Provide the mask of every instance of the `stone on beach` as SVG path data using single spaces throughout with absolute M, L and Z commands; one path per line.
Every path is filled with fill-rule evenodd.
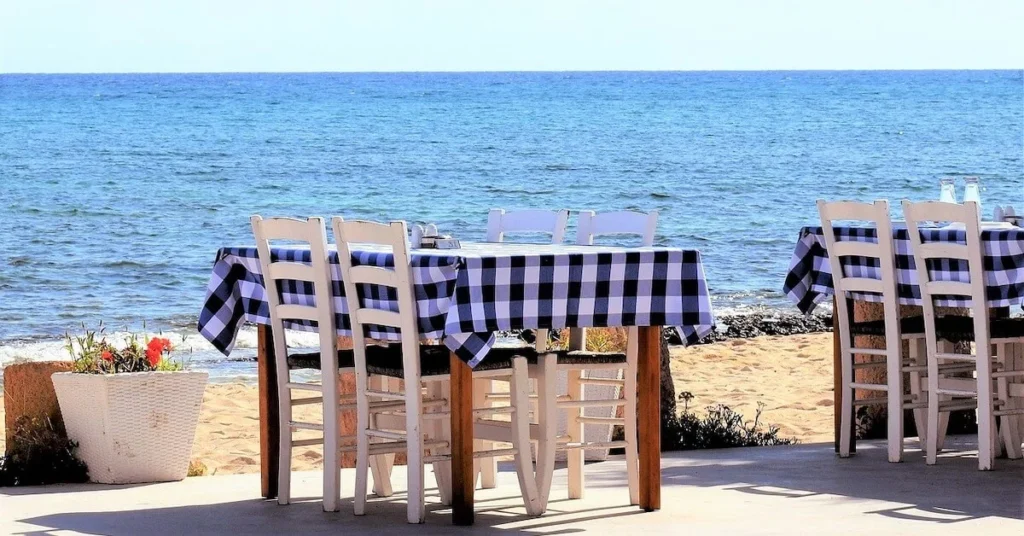
M 52 373 L 70 370 L 71 363 L 66 361 L 48 361 L 42 362 L 15 363 L 4 368 L 3 379 L 5 430 L 5 446 L 10 447 L 17 419 L 23 416 L 52 419 L 56 430 L 63 432 L 63 423 L 51 379 Z

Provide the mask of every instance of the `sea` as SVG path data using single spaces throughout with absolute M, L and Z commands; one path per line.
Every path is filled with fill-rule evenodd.
M 323 216 L 428 222 L 463 240 L 483 239 L 487 212 L 491 207 L 660 210 L 657 243 L 701 250 L 717 314 L 762 309 L 796 312 L 780 291 L 800 228 L 816 222 L 815 199 L 938 199 L 940 177 L 980 176 L 984 211 L 1002 203 L 1024 207 L 1024 70 L 998 71 L 613 72 L 0 75 L 0 367 L 13 361 L 63 358 L 62 336 L 101 326 L 115 338 L 130 332 L 164 333 L 179 341 L 185 357 L 220 381 L 252 380 L 255 333 L 247 327 L 230 359 L 213 350 L 194 330 L 215 256 L 220 246 L 252 243 L 248 216 Z

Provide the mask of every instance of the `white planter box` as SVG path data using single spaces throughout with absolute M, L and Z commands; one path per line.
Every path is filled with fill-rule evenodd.
M 138 483 L 182 480 L 186 477 L 208 373 L 199 371 L 175 371 L 108 374 L 81 374 L 65 372 L 53 374 L 52 379 L 69 438 L 80 444 L 76 454 L 88 465 L 90 480 L 101 483 Z

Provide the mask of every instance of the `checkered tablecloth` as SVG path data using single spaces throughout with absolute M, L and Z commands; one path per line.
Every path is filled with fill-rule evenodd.
M 699 251 L 668 248 L 636 248 L 468 243 L 458 250 L 412 250 L 412 266 L 421 338 L 444 339 L 445 344 L 473 367 L 486 357 L 495 340 L 494 331 L 518 329 L 631 326 L 677 326 L 684 341 L 695 342 L 712 330 L 714 319 Z M 226 355 L 230 352 L 243 322 L 269 324 L 269 311 L 256 247 L 231 247 L 218 251 L 198 327 L 201 334 Z M 351 334 L 337 251 L 330 253 L 339 336 Z M 313 291 L 311 283 L 288 281 L 280 289 L 283 304 L 313 304 Z M 375 300 L 373 306 L 397 311 L 397 299 L 392 288 L 363 285 L 363 300 Z M 368 247 L 354 249 L 354 264 L 393 265 L 392 253 Z M 272 248 L 274 260 L 309 262 L 309 250 L 298 248 Z M 398 340 L 397 330 L 371 326 L 368 335 L 374 339 Z M 308 331 L 317 329 L 308 322 L 291 322 L 289 328 Z
M 985 282 L 990 307 L 1010 307 L 1024 303 L 1024 229 L 1017 228 L 983 229 Z M 806 227 L 802 229 L 793 254 L 783 290 L 804 313 L 810 313 L 816 306 L 834 293 L 831 266 L 827 254 L 822 227 Z M 902 304 L 921 305 L 921 297 L 916 269 L 911 247 L 909 231 L 904 227 L 898 227 L 893 230 L 898 295 Z M 970 282 L 966 262 L 946 259 L 932 261 L 928 268 L 933 280 Z M 880 270 L 877 260 L 863 257 L 848 257 L 843 262 L 845 273 L 850 276 L 880 279 Z M 923 242 L 952 242 L 966 245 L 966 233 L 963 229 L 931 228 L 921 230 Z M 837 241 L 877 242 L 876 228 L 858 227 L 839 227 L 837 231 Z M 937 306 L 970 307 L 970 299 L 963 297 L 946 296 L 937 298 Z M 853 299 L 880 302 L 881 295 L 854 292 Z

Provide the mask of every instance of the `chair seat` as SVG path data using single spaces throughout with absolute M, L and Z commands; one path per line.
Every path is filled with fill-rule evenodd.
M 378 346 L 367 348 L 367 373 L 402 378 L 404 374 L 402 349 L 400 344 L 393 344 L 386 347 Z M 486 358 L 474 368 L 475 372 L 511 369 L 513 359 L 520 356 L 525 357 L 529 363 L 537 362 L 537 353 L 535 349 L 524 347 L 499 347 L 491 349 Z M 450 373 L 450 351 L 445 345 L 420 345 L 420 359 L 421 375 L 425 377 L 432 376 L 446 375 Z
M 387 346 L 371 345 L 367 347 L 367 373 L 398 378 L 405 376 L 401 344 L 391 344 Z M 524 346 L 492 348 L 485 359 L 474 368 L 476 372 L 499 370 L 512 368 L 512 360 L 516 357 L 525 357 L 530 364 L 537 364 L 538 354 L 535 348 Z M 581 366 L 609 364 L 626 364 L 627 360 L 625 353 L 578 351 L 563 351 L 552 352 L 557 355 L 557 363 L 561 365 L 577 365 Z M 446 375 L 450 373 L 450 351 L 445 345 L 420 345 L 420 363 L 422 376 Z M 320 352 L 289 354 L 287 361 L 289 369 L 321 369 Z M 338 350 L 339 369 L 354 368 L 354 353 L 352 349 Z
M 311 352 L 307 353 L 298 353 L 287 356 L 287 365 L 290 370 L 303 369 L 308 369 L 321 370 L 321 357 L 320 352 Z M 354 368 L 354 355 L 353 350 L 349 349 L 338 350 L 338 355 L 339 369 L 349 369 Z
M 574 351 L 568 352 L 558 352 L 557 363 L 561 365 L 578 365 L 582 366 L 591 365 L 618 364 L 625 366 L 627 362 L 626 353 L 604 352 Z
M 946 316 L 939 318 L 936 324 L 940 338 L 952 342 L 974 342 L 974 326 L 972 317 L 964 316 Z M 990 338 L 995 339 L 1007 339 L 1024 338 L 1024 318 L 1003 318 L 990 320 Z
M 851 323 L 851 334 L 858 335 L 885 336 L 885 321 L 881 319 L 880 320 L 857 322 Z M 900 319 L 901 331 L 903 335 L 923 335 L 925 330 L 924 320 L 922 316 L 915 316 Z
M 956 315 L 939 317 L 936 322 L 937 334 L 940 339 L 955 343 L 964 342 L 972 342 L 974 338 L 974 331 L 973 318 L 968 316 Z M 1003 339 L 1024 338 L 1024 318 L 1003 318 L 990 321 L 990 334 L 992 339 Z M 857 322 L 851 325 L 851 332 L 855 335 L 866 335 L 885 336 L 885 330 L 884 319 L 875 321 Z M 924 333 L 924 321 L 922 316 L 916 316 L 901 319 L 901 329 L 903 334 L 919 335 Z

